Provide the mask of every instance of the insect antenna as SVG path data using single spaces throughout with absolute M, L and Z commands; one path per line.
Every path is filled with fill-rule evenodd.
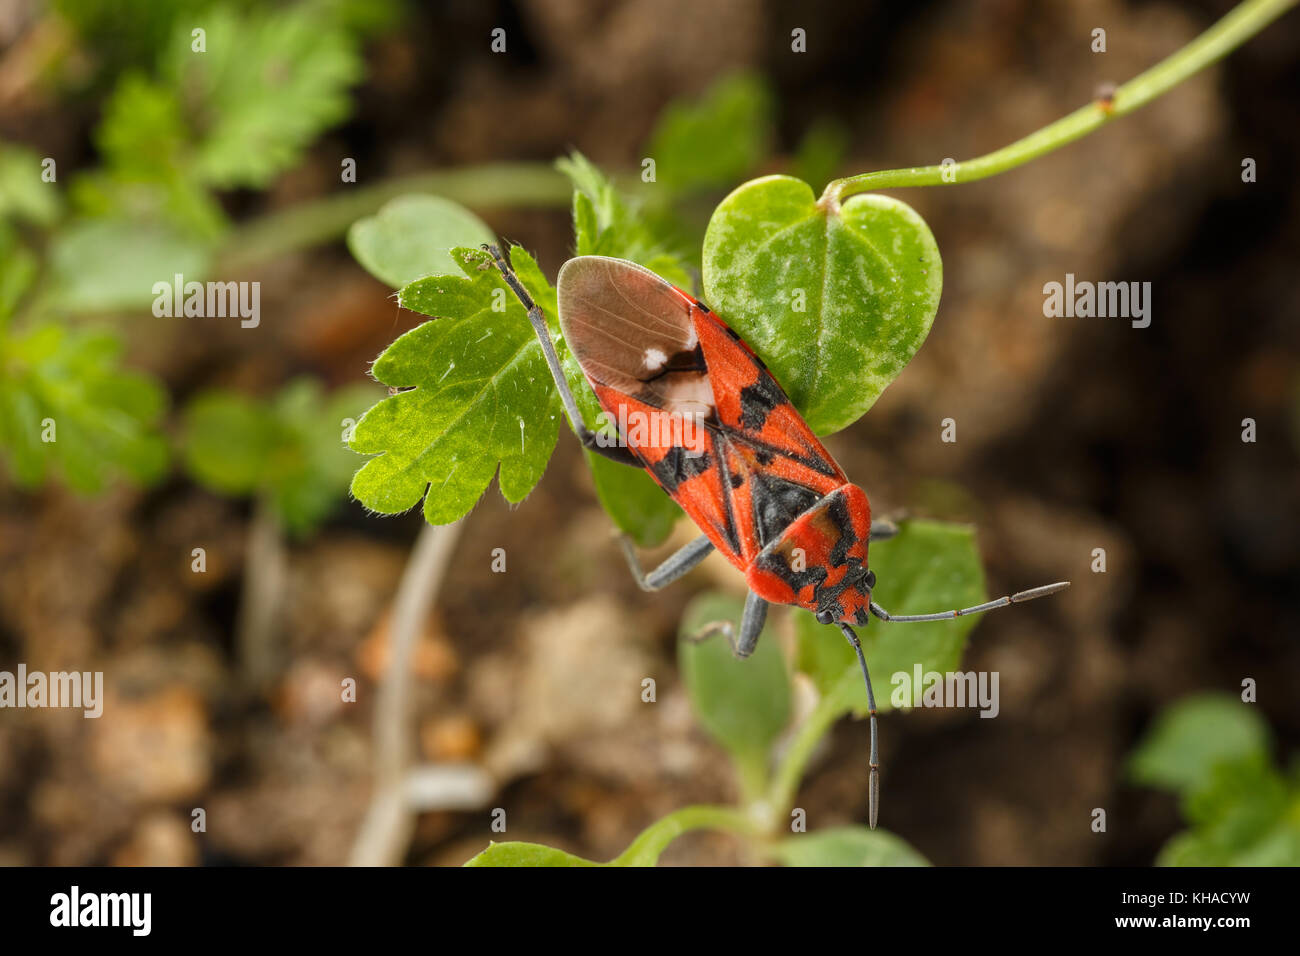
M 884 622 L 901 623 L 911 623 L 940 621 L 983 612 L 1044 597 L 1061 591 L 1070 586 L 1070 582 L 1062 581 L 1022 591 L 977 605 L 963 609 L 912 615 L 892 615 L 872 600 L 870 604 L 870 612 Z
M 879 804 L 879 763 L 876 707 L 873 690 L 868 668 L 860 641 L 855 631 L 847 624 L 840 622 L 839 627 L 855 650 L 863 675 L 868 699 L 871 737 L 869 765 L 870 769 L 869 788 L 869 827 L 874 830 L 877 824 Z
M 585 429 L 584 422 L 565 378 L 541 310 L 534 302 L 499 247 L 491 244 L 483 244 L 482 248 L 491 255 L 506 284 L 526 310 L 539 342 L 549 369 L 555 382 L 569 419 L 580 434 Z

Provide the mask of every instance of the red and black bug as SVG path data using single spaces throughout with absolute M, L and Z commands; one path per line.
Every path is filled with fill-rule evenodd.
M 937 621 L 990 610 L 1054 593 L 1069 585 L 1062 581 L 963 609 L 916 615 L 892 615 L 871 599 L 876 577 L 868 568 L 868 541 L 897 533 L 887 522 L 872 523 L 868 497 L 845 474 L 811 431 L 759 357 L 704 304 L 636 263 L 596 255 L 567 260 L 558 277 L 559 321 L 566 341 L 609 419 L 619 424 L 619 445 L 610 444 L 586 427 L 566 382 L 544 318 L 498 248 L 485 245 L 510 288 L 526 308 L 571 422 L 584 446 L 618 462 L 645 469 L 704 532 L 649 573 L 643 572 L 628 538 L 621 539 L 629 565 L 641 588 L 655 591 L 683 576 L 716 548 L 745 575 L 749 590 L 739 634 L 722 625 L 738 657 L 748 656 L 756 645 L 770 602 L 808 608 L 822 624 L 836 624 L 854 648 L 866 683 L 871 724 L 869 823 L 874 829 L 878 814 L 879 766 L 874 695 L 861 643 L 852 625 L 865 626 L 872 615 L 886 622 Z

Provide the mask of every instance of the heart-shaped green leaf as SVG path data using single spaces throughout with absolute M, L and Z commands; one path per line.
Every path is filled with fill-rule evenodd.
M 377 278 L 394 288 L 401 288 L 421 277 L 429 275 L 460 275 L 460 270 L 450 253 L 454 247 L 470 247 L 495 242 L 495 235 L 477 216 L 457 203 L 437 196 L 414 194 L 399 197 L 389 202 L 375 215 L 356 221 L 348 231 L 347 241 L 350 250 L 359 263 Z
M 724 199 L 711 218 L 704 242 L 703 275 L 707 303 L 762 357 L 815 432 L 826 435 L 844 428 L 864 414 L 925 341 L 937 309 L 942 285 L 942 265 L 935 239 L 922 218 L 906 203 L 875 193 L 853 197 L 838 207 L 817 202 L 808 183 L 788 176 L 771 176 L 747 182 Z
M 881 830 L 873 830 L 858 826 L 843 826 L 786 838 L 772 847 L 772 854 L 786 866 L 809 867 L 878 867 L 899 866 L 920 867 L 929 865 L 928 861 L 901 838 Z
M 985 600 L 983 573 L 971 528 L 965 526 L 918 520 L 903 523 L 897 537 L 870 545 L 870 564 L 879 580 L 872 597 L 889 612 L 901 614 L 925 613 L 975 605 Z M 917 664 L 924 673 L 953 671 L 959 664 L 968 633 L 979 619 L 967 616 L 952 621 L 894 624 L 873 621 L 859 632 L 871 672 L 878 710 L 893 707 L 894 675 L 905 674 L 910 689 Z M 811 676 L 823 695 L 836 694 L 846 707 L 860 714 L 867 712 L 867 699 L 855 653 L 838 628 L 819 624 L 810 613 L 799 612 L 796 619 L 799 670 Z

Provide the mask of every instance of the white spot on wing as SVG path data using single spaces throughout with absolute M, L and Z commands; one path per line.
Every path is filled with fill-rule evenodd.
M 644 360 L 644 364 L 647 370 L 652 371 L 657 371 L 665 364 L 667 357 L 663 351 L 657 348 L 652 347 L 645 349 Z

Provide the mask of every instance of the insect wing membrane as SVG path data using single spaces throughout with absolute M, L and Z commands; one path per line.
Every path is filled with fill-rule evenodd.
M 560 322 L 567 343 L 592 385 L 602 385 L 670 414 L 701 417 L 712 413 L 714 399 L 692 317 L 695 302 L 663 279 L 632 262 L 598 256 L 583 256 L 568 261 L 559 272 L 558 287 Z

